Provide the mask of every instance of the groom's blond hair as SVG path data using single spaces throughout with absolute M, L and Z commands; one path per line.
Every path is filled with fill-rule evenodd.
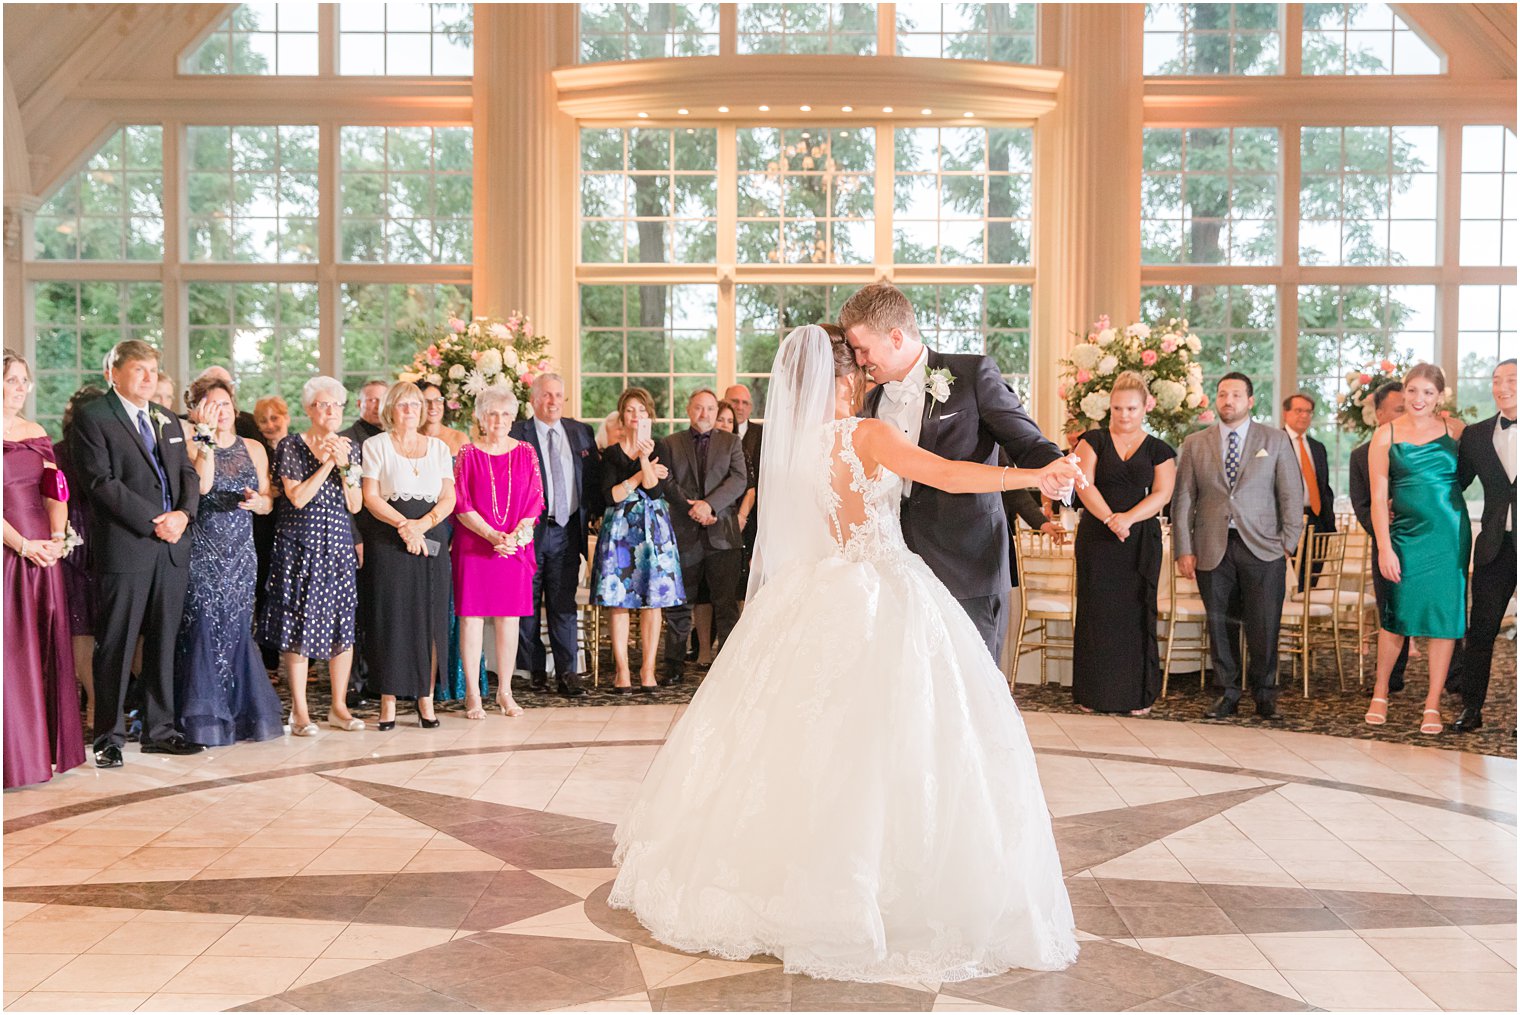
M 860 324 L 884 335 L 894 328 L 914 338 L 920 337 L 912 304 L 900 289 L 889 283 L 877 282 L 866 286 L 856 292 L 842 307 L 839 314 L 839 326 L 846 331 Z

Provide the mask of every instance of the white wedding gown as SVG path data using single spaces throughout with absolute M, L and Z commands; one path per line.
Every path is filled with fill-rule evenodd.
M 1007 685 L 970 620 L 942 583 L 903 542 L 898 516 L 902 480 L 885 470 L 867 478 L 850 442 L 858 419 L 828 423 L 818 445 L 837 550 L 832 556 L 786 569 L 753 597 L 712 668 L 654 763 L 615 839 L 618 874 L 609 902 L 632 912 L 663 944 L 737 960 L 761 953 L 777 956 L 787 972 L 852 981 L 970 979 L 1014 968 L 1062 969 L 1076 959 L 1073 917 L 1030 742 Z

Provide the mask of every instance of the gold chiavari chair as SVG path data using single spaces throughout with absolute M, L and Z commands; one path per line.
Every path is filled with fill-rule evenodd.
M 1049 535 L 1025 528 L 1021 522 L 1014 539 L 1020 596 L 1020 615 L 1011 663 L 1010 684 L 1015 680 L 1022 655 L 1037 652 L 1040 657 L 1040 684 L 1046 683 L 1048 660 L 1070 660 L 1073 642 L 1071 634 L 1055 634 L 1049 626 L 1053 623 L 1075 624 L 1075 554 L 1072 545 L 1060 546 Z
M 1165 558 L 1164 593 L 1158 597 L 1158 621 L 1165 625 L 1166 648 L 1162 663 L 1163 677 L 1161 694 L 1164 698 L 1168 691 L 1170 668 L 1174 658 L 1181 659 L 1196 656 L 1199 663 L 1200 688 L 1206 683 L 1209 655 L 1208 631 L 1205 606 L 1196 582 L 1179 576 L 1169 553 Z M 1195 636 L 1183 636 L 1178 633 L 1178 624 L 1197 624 L 1199 633 Z
M 1278 652 L 1293 658 L 1295 675 L 1301 675 L 1304 697 L 1309 697 L 1309 677 L 1314 648 L 1330 648 L 1334 654 L 1337 673 L 1342 690 L 1345 686 L 1340 647 L 1340 614 L 1330 601 L 1313 596 L 1319 584 L 1332 600 L 1338 592 L 1345 560 L 1346 532 L 1319 532 L 1306 529 L 1301 537 L 1295 557 L 1297 573 L 1318 573 L 1315 587 L 1311 587 L 1307 596 L 1296 592 L 1296 574 L 1288 574 L 1289 595 L 1284 600 Z M 1324 643 L 1328 633 L 1328 646 Z

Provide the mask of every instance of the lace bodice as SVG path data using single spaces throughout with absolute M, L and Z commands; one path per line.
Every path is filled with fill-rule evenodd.
M 867 476 L 864 467 L 853 446 L 853 435 L 861 419 L 849 418 L 834 421 L 826 426 L 826 509 L 839 554 L 849 561 L 882 560 L 893 555 L 906 554 L 906 548 L 901 531 L 899 514 L 903 483 L 902 478 L 880 465 L 874 477 Z

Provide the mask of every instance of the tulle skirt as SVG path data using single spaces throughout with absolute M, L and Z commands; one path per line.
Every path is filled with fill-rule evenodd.
M 619 872 L 609 902 L 631 911 L 665 945 L 737 960 L 763 952 L 780 958 L 788 972 L 863 982 L 902 979 L 957 981 L 1017 968 L 1062 969 L 1076 958 L 1073 919 L 1032 749 L 1004 679 L 960 606 L 920 559 L 903 551 L 876 561 L 835 558 L 783 572 L 756 595 L 653 766 L 616 837 Z

